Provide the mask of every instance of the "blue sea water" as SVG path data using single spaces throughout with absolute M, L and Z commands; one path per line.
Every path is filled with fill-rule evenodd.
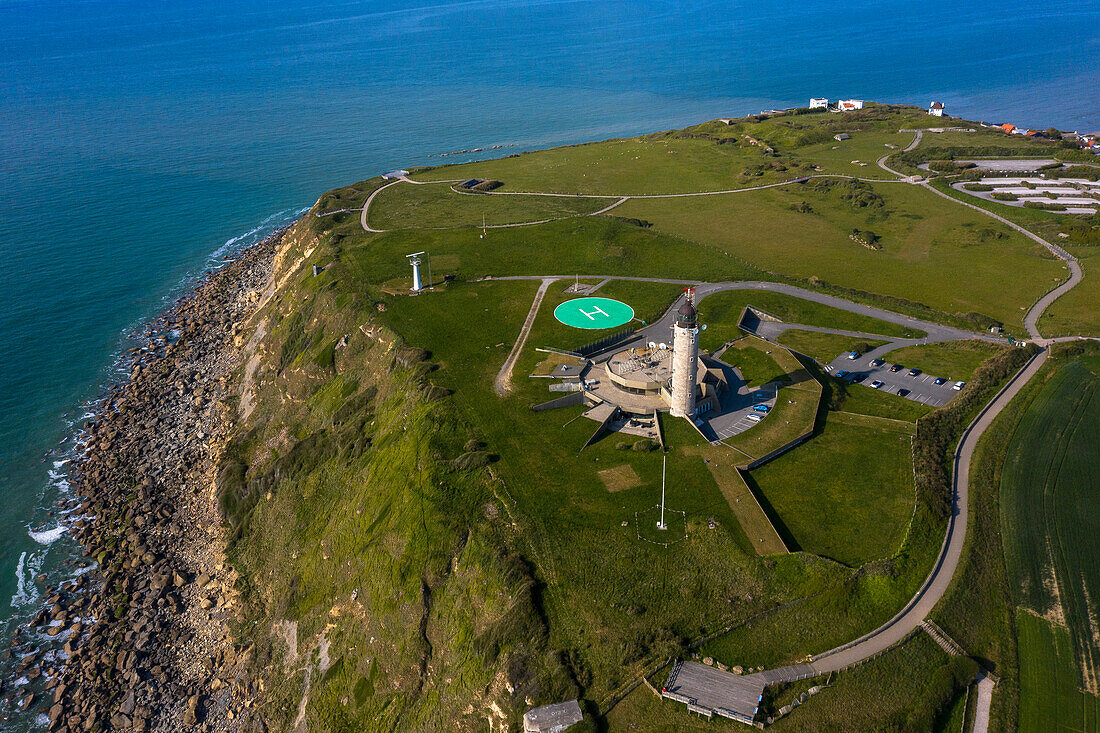
M 810 96 L 849 97 L 927 105 L 931 99 L 945 101 L 950 115 L 1084 131 L 1100 129 L 1100 2 L 996 2 L 747 2 L 504 0 L 405 1 L 273 0 L 227 3 L 82 0 L 0 1 L 0 486 L 0 621 L 32 611 L 40 590 L 33 577 L 58 566 L 72 551 L 48 505 L 66 490 L 64 454 L 89 402 L 115 375 L 113 363 L 131 333 L 178 295 L 227 248 L 247 244 L 297 215 L 325 190 L 393 168 L 434 162 L 431 154 L 503 144 L 508 152 L 675 127 L 711 118 L 805 104 Z

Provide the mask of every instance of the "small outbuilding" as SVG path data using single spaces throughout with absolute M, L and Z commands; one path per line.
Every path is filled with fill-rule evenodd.
M 844 141 L 850 139 L 850 135 L 846 133 L 839 133 L 834 136 L 834 140 L 839 141 Z
M 944 113 L 944 105 L 942 102 L 932 101 L 929 107 L 928 114 L 933 116 L 942 117 Z
M 578 701 L 574 699 L 569 701 L 547 705 L 529 710 L 523 717 L 523 727 L 524 733 L 559 733 L 582 721 L 583 717 Z

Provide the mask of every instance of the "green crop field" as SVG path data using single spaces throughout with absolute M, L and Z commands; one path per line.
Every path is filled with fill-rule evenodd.
M 1073 642 L 1065 627 L 1053 624 L 1021 609 L 1017 615 L 1016 623 L 1020 661 L 1020 695 L 1019 730 L 1023 733 L 1042 733 L 1053 730 L 1100 733 L 1100 698 L 1081 689 Z
M 943 377 L 951 381 L 967 381 L 982 362 L 1009 347 L 985 341 L 971 340 L 928 344 L 906 347 L 892 351 L 886 357 L 891 363 L 900 363 L 909 368 L 917 367 L 927 374 Z
M 1100 670 L 1100 636 L 1096 624 L 1095 599 L 1100 597 L 1100 568 L 1094 560 L 1100 553 L 1100 523 L 1094 510 L 1100 500 L 1100 474 L 1096 461 L 1100 446 L 1100 358 L 1093 356 L 1072 361 L 1056 371 L 1023 416 L 1008 449 L 1001 487 L 1002 529 L 1008 575 L 1015 600 L 1021 607 L 1067 629 L 1073 656 L 1059 651 L 1061 659 L 1071 658 L 1076 669 L 1077 684 L 1096 695 Z M 1049 664 L 1049 658 L 1029 659 L 1029 648 L 1020 643 L 1021 670 Z M 1021 688 L 1021 712 L 1038 704 Z M 1051 667 L 1045 674 L 1052 676 L 1058 671 Z
M 778 339 L 780 343 L 825 365 L 841 354 L 852 351 L 858 351 L 864 353 L 887 342 L 879 340 L 868 339 L 795 329 L 791 329 L 784 332 Z
M 914 497 L 911 463 L 911 436 L 908 430 L 885 421 L 875 428 L 852 425 L 828 418 L 822 432 L 795 450 L 776 459 L 753 471 L 750 477 L 785 531 L 787 546 L 828 557 L 853 566 L 891 555 L 898 549 L 913 511 Z

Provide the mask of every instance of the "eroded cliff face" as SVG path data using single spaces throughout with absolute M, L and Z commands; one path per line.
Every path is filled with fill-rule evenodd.
M 272 278 L 251 318 L 234 334 L 239 359 L 233 380 L 235 425 L 220 458 L 215 492 L 226 527 L 229 565 L 239 576 L 240 608 L 232 629 L 242 651 L 242 669 L 257 693 L 247 712 L 277 730 L 417 730 L 515 728 L 523 711 L 537 698 L 577 694 L 563 659 L 546 651 L 546 630 L 531 569 L 513 548 L 512 527 L 488 466 L 490 454 L 459 418 L 447 390 L 434 385 L 431 357 L 376 321 L 379 306 L 366 295 L 362 272 L 351 272 L 338 242 L 318 231 L 311 213 L 289 230 L 273 260 Z

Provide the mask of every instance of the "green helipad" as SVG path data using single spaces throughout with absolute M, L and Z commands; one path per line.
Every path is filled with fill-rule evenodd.
M 559 322 L 572 327 L 584 329 L 604 329 L 622 325 L 630 321 L 634 316 L 634 309 L 626 304 L 613 299 L 598 297 L 584 297 L 574 299 L 561 303 L 555 308 L 554 315 Z

